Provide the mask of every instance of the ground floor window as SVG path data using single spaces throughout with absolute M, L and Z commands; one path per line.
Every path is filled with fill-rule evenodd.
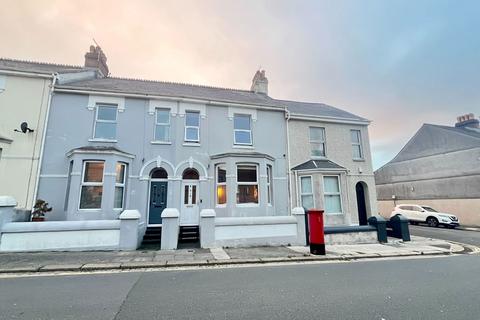
M 324 176 L 323 181 L 324 179 L 324 188 L 325 210 L 326 213 L 342 213 L 342 208 L 341 193 L 339 181 L 339 176 Z
M 237 204 L 258 204 L 258 167 L 255 165 L 238 165 L 237 168 Z
M 272 166 L 268 165 L 267 164 L 266 170 L 267 168 L 267 203 L 271 205 L 272 203 L 273 196 L 272 181 Z
M 126 164 L 124 163 L 118 162 L 116 165 L 116 179 L 115 183 L 114 204 L 114 209 L 123 209 L 124 205 L 124 195 L 126 180 Z
M 314 202 L 313 190 L 312 181 L 312 177 L 310 176 L 304 176 L 300 177 L 300 188 L 302 208 L 303 207 L 307 209 L 311 209 L 315 207 Z
M 79 209 L 101 209 L 103 189 L 104 161 L 85 161 L 83 168 L 82 182 Z
M 226 167 L 223 165 L 219 165 L 217 166 L 216 175 L 216 183 L 217 205 L 225 205 L 227 201 L 227 196 L 226 191 L 227 193 L 226 176 Z

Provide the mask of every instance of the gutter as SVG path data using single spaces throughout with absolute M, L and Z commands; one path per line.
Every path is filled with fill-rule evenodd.
M 44 125 L 43 131 L 42 142 L 41 142 L 39 158 L 36 176 L 36 181 L 34 187 L 34 194 L 32 206 L 32 211 L 37 198 L 41 167 L 42 166 L 43 156 L 45 144 L 49 118 L 51 103 L 55 85 L 58 78 L 58 74 L 54 73 L 48 77 L 53 77 L 51 85 L 48 99 Z
M 53 75 L 51 74 L 46 74 L 31 72 L 13 71 L 6 70 L 2 69 L 0 69 L 0 74 L 10 75 L 14 76 L 33 77 L 48 78 L 52 78 Z
M 367 119 L 363 120 L 358 120 L 349 118 L 337 117 L 321 116 L 309 115 L 305 115 L 292 114 L 291 119 L 299 120 L 314 121 L 331 122 L 335 123 L 352 124 L 368 126 L 372 121 Z
M 186 97 L 156 95 L 133 93 L 111 92 L 107 91 L 88 90 L 80 90 L 66 87 L 62 88 L 57 87 L 54 91 L 66 93 L 71 93 L 92 95 L 92 94 L 108 96 L 123 97 L 139 98 L 148 99 L 157 99 L 164 100 L 206 104 L 212 105 L 244 107 L 250 108 L 261 109 L 273 110 L 283 112 L 285 112 L 285 109 L 279 106 L 277 107 L 258 104 L 246 104 L 227 101 L 215 101 L 206 99 L 184 98 Z

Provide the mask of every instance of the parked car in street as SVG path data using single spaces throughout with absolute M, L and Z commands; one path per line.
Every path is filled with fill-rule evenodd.
M 406 204 L 396 205 L 391 214 L 391 217 L 395 215 L 400 214 L 406 217 L 412 224 L 423 223 L 427 223 L 431 227 L 436 227 L 440 225 L 443 225 L 450 228 L 454 228 L 459 226 L 459 222 L 458 217 L 452 214 L 439 212 L 429 206 L 422 205 Z

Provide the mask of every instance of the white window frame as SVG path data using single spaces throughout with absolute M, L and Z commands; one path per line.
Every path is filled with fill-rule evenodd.
M 326 131 L 325 127 L 323 127 L 309 126 L 309 133 L 310 155 L 313 158 L 326 158 L 327 154 L 326 145 Z M 312 140 L 311 130 L 313 129 L 318 129 L 323 131 L 323 140 Z M 323 149 L 324 155 L 313 155 L 313 151 L 318 149 L 313 146 L 318 144 L 322 144 L 323 145 Z
M 313 176 L 311 175 L 303 175 L 299 177 L 300 179 L 299 183 L 300 203 L 301 206 L 304 207 L 303 202 L 303 196 L 312 196 L 312 199 L 314 207 L 316 206 L 315 195 L 314 189 Z M 302 187 L 302 179 L 304 178 L 309 178 L 310 180 L 311 193 L 307 193 L 303 192 Z M 305 208 L 308 209 L 312 209 L 310 208 Z
M 101 160 L 84 160 L 83 163 L 80 191 L 79 193 L 78 210 L 85 211 L 97 211 L 102 209 L 103 201 L 104 188 L 105 172 L 105 161 Z M 100 208 L 81 208 L 81 203 L 82 191 L 84 186 L 98 186 L 102 187 L 102 197 L 100 205 Z M 85 182 L 85 174 L 87 163 L 102 163 L 103 165 L 103 170 L 102 181 L 100 182 Z
M 228 202 L 228 196 L 227 192 L 228 188 L 227 185 L 227 181 L 223 182 L 219 182 L 219 175 L 218 173 L 219 169 L 224 169 L 227 173 L 227 169 L 225 164 L 218 164 L 216 165 L 215 174 L 216 175 L 215 180 L 216 183 L 215 190 L 216 206 L 219 207 L 226 207 L 226 206 Z M 225 186 L 226 201 L 224 204 L 220 204 L 219 202 L 218 195 L 218 187 L 220 186 Z
M 351 141 L 352 149 L 352 156 L 353 160 L 364 160 L 364 155 L 362 141 L 362 135 L 361 130 L 357 129 L 351 129 L 350 132 L 350 141 L 351 139 L 352 132 L 357 132 L 358 142 L 355 142 Z M 360 153 L 360 157 L 358 158 L 354 156 L 353 148 L 355 147 L 359 147 Z
M 257 186 L 258 198 L 257 203 L 253 202 L 245 203 L 238 203 L 236 198 L 235 200 L 236 204 L 236 206 L 241 207 L 258 207 L 260 204 L 260 199 L 259 178 L 259 168 L 258 164 L 237 164 L 236 167 L 236 181 L 237 187 L 236 192 L 238 193 L 239 186 L 244 186 L 255 185 Z M 240 168 L 255 168 L 256 172 L 256 181 L 254 182 L 239 182 L 238 179 L 238 169 Z
M 331 213 L 327 213 L 326 210 L 326 206 L 324 205 L 325 207 L 325 214 L 332 215 L 343 215 L 344 213 L 343 201 L 342 196 L 341 177 L 338 175 L 323 175 L 322 180 L 323 184 L 323 188 L 324 204 L 326 203 L 325 199 L 327 195 L 338 195 L 340 199 L 340 202 L 341 212 Z M 325 177 L 333 177 L 337 178 L 339 191 L 337 192 L 326 192 L 325 189 Z
M 200 141 L 200 123 L 201 115 L 200 111 L 196 110 L 186 110 L 185 113 L 185 124 L 184 137 L 184 141 L 187 143 L 199 143 Z M 193 113 L 198 115 L 198 126 L 188 126 L 187 123 L 187 114 L 189 113 Z M 191 129 L 189 128 L 196 129 L 197 129 L 197 140 L 195 140 L 187 139 L 187 129 Z
M 96 137 L 96 129 L 97 123 L 114 123 L 117 130 L 118 116 L 118 105 L 114 104 L 101 103 L 97 103 L 95 109 L 95 118 L 93 132 L 93 136 L 92 140 L 97 141 L 105 141 L 116 142 L 117 136 L 117 131 L 115 131 L 115 137 L 114 139 L 106 138 Z M 107 107 L 114 108 L 116 109 L 115 116 L 115 120 L 106 120 L 98 119 L 98 112 L 100 107 Z
M 153 136 L 154 142 L 163 142 L 167 143 L 171 141 L 171 110 L 167 108 L 155 108 L 155 119 L 154 138 Z M 156 131 L 157 133 L 157 127 L 159 126 L 168 127 L 168 136 L 166 140 L 157 140 Z M 167 111 L 168 113 L 168 123 L 159 123 L 158 120 L 158 111 Z
M 115 186 L 114 193 L 113 206 L 114 210 L 122 210 L 125 206 L 125 190 L 126 186 L 127 168 L 127 164 L 123 162 L 118 162 L 117 161 L 116 166 L 119 165 L 123 166 L 123 181 L 121 182 L 117 182 L 116 169 L 115 172 Z M 122 207 L 115 207 L 115 191 L 117 187 L 121 187 L 122 189 Z
M 234 132 L 233 130 L 234 145 L 238 145 L 251 146 L 253 145 L 252 126 L 252 115 L 250 114 L 236 113 L 235 112 L 233 116 L 233 120 Z M 249 125 L 250 129 L 249 130 L 243 129 L 235 129 L 235 117 L 238 116 L 247 116 L 249 119 Z M 236 137 L 235 133 L 237 132 L 248 132 L 249 134 L 250 142 L 248 143 L 244 143 L 238 142 L 236 141 Z
M 267 177 L 267 204 L 271 206 L 272 206 L 273 202 L 273 185 L 272 170 L 272 166 L 268 164 L 266 165 Z

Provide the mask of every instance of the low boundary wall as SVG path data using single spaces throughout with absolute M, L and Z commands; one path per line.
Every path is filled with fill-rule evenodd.
M 217 218 L 214 209 L 201 210 L 200 219 L 200 240 L 202 248 L 223 247 L 275 246 L 278 245 L 305 245 L 306 241 L 305 234 L 305 213 L 303 208 L 295 208 L 290 216 L 243 217 Z

